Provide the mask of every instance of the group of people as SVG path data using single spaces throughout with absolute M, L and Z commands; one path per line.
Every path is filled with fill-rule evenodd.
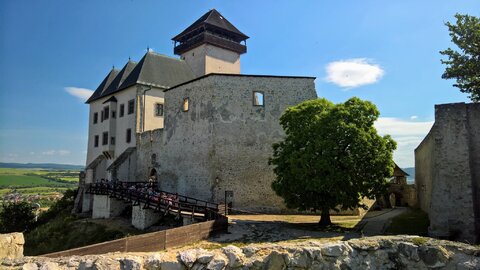
M 155 189 L 155 181 L 152 176 L 147 182 L 127 182 L 116 180 L 118 181 L 109 181 L 103 178 L 97 181 L 97 185 L 101 188 L 123 190 L 127 191 L 130 195 L 134 195 L 145 198 L 147 200 L 151 200 L 152 203 L 156 204 L 160 202 L 164 204 L 173 205 L 178 206 L 179 198 L 178 194 L 173 194 L 159 191 Z

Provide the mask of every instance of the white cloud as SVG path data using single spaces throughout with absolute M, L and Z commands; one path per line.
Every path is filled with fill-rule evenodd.
M 86 101 L 93 93 L 95 91 L 88 89 L 84 88 L 72 87 L 64 87 L 65 91 L 69 93 L 71 95 L 76 97 L 82 101 Z
M 428 133 L 434 122 L 432 121 L 427 121 L 423 122 L 404 120 L 397 118 L 391 118 L 383 117 L 385 118 L 380 118 L 374 123 L 380 135 L 385 135 L 389 134 L 397 143 L 397 149 L 394 154 L 394 161 L 402 167 L 414 167 L 414 150 Z
M 50 150 L 42 152 L 42 155 L 53 156 L 55 155 L 60 156 L 65 156 L 70 154 L 70 151 L 66 150 Z
M 341 60 L 329 63 L 326 68 L 327 75 L 326 80 L 339 86 L 343 88 L 353 88 L 358 87 L 364 85 L 376 83 L 378 81 L 379 81 L 384 74 L 384 70 L 378 65 L 372 63 L 365 58 L 356 58 L 354 59 Z
M 414 115 L 409 118 L 412 120 L 414 120 L 418 118 L 418 116 Z

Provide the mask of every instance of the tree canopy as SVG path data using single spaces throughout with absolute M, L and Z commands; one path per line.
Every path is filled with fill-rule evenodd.
M 33 211 L 34 207 L 30 204 L 26 202 L 20 202 L 16 203 L 3 204 L 3 208 L 0 212 L 0 233 L 23 232 L 29 229 L 33 226 L 34 222 L 35 215 Z
M 331 224 L 329 213 L 331 209 L 337 210 L 338 205 L 343 209 L 359 207 L 363 206 L 361 202 L 362 197 L 373 198 L 386 190 L 387 177 L 392 175 L 394 167 L 392 154 L 397 145 L 390 136 L 379 136 L 373 125 L 379 116 L 379 112 L 374 104 L 354 97 L 345 102 L 336 105 L 325 99 L 319 99 L 306 101 L 296 106 L 288 108 L 279 120 L 286 134 L 284 140 L 273 145 L 273 155 L 269 161 L 274 167 L 276 178 L 272 183 L 272 187 L 276 193 L 284 199 L 287 207 L 302 210 L 320 210 L 322 214 L 319 224 L 326 225 Z
M 469 93 L 469 98 L 474 102 L 480 102 L 480 19 L 474 16 L 455 14 L 456 24 L 453 24 L 449 22 L 446 23 L 453 43 L 457 46 L 459 50 L 455 50 L 450 48 L 440 52 L 443 55 L 449 56 L 447 60 L 441 60 L 441 62 L 447 66 L 442 76 L 443 79 L 456 79 L 456 83 L 452 85 L 458 87 L 462 93 Z

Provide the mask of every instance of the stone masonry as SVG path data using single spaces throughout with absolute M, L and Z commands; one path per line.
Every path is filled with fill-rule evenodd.
M 444 269 L 480 269 L 480 248 L 470 245 L 446 241 L 442 241 L 414 236 L 381 236 L 325 243 L 313 240 L 303 242 L 274 244 L 267 243 L 240 247 L 230 245 L 222 248 L 205 250 L 201 248 L 192 249 L 172 250 L 164 252 L 140 253 L 115 253 L 99 255 L 64 257 L 56 259 L 41 257 L 29 257 L 13 260 L 4 260 L 0 262 L 0 268 L 6 270 L 21 269 L 113 269 L 134 270 L 175 269 L 179 270 L 194 269 L 264 269 L 268 270 L 289 269 Z
M 272 153 L 272 144 L 282 139 L 284 133 L 278 119 L 288 107 L 316 97 L 314 78 L 307 77 L 258 76 L 244 75 L 211 74 L 196 80 L 165 91 L 165 129 L 142 133 L 137 139 L 137 179 L 146 179 L 153 168 L 157 172 L 159 188 L 166 191 L 177 192 L 183 195 L 220 203 L 224 201 L 225 191 L 233 191 L 233 207 L 243 209 L 258 211 L 279 211 L 285 208 L 280 198 L 276 196 L 270 185 L 275 176 L 268 160 Z M 253 101 L 254 90 L 263 93 L 264 106 L 254 106 Z M 188 111 L 183 111 L 182 103 L 186 98 L 190 99 Z M 155 163 L 151 156 L 156 157 Z
M 480 104 L 453 103 L 455 104 L 444 104 L 435 106 L 435 123 L 429 133 L 415 151 L 416 183 L 418 194 L 418 204 L 422 210 L 428 213 L 430 221 L 429 232 L 431 236 L 446 238 L 473 243 L 478 243 L 480 239 Z

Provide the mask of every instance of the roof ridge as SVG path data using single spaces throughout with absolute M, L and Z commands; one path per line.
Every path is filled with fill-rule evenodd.
M 184 60 L 174 57 L 159 53 L 151 51 L 150 51 L 146 53 L 148 53 L 154 54 L 154 55 L 170 59 L 181 61 L 182 61 Z

